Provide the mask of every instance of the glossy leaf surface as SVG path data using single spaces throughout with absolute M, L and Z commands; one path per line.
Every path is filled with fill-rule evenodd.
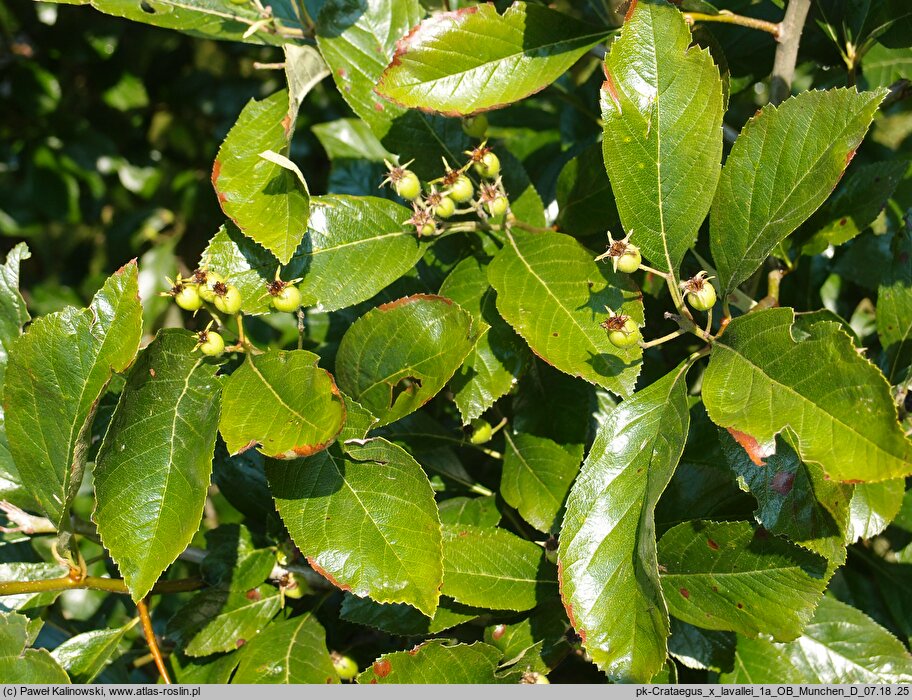
M 703 397 L 710 418 L 720 426 L 743 432 L 753 444 L 765 445 L 786 426 L 797 434 L 798 452 L 805 461 L 817 462 L 833 480 L 879 481 L 908 474 L 912 458 L 912 445 L 900 429 L 886 382 L 878 370 L 857 353 L 848 335 L 835 323 L 828 321 L 814 323 L 802 333 L 793 328 L 794 312 L 789 307 L 755 312 L 732 321 L 720 341 L 715 343 L 703 385 Z
M 403 450 L 381 439 L 373 439 L 362 445 L 348 444 L 344 457 L 335 447 L 304 460 L 267 462 L 267 477 L 279 511 L 295 543 L 315 569 L 337 586 L 362 597 L 370 597 L 378 602 L 404 602 L 431 616 L 436 610 L 443 573 L 440 525 L 431 487 L 421 467 Z
M 97 506 L 93 517 L 104 545 L 110 552 L 136 601 L 144 597 L 165 570 L 189 544 L 199 525 L 209 485 L 219 413 L 220 382 L 215 376 L 217 367 L 193 350 L 197 339 L 187 331 L 166 329 L 143 351 L 127 377 L 127 383 L 98 455 L 94 472 Z
M 594 44 L 602 39 L 606 33 L 546 7 L 516 1 L 500 16 L 493 5 L 484 4 L 434 16 L 414 28 L 398 43 L 391 62 L 380 78 L 376 91 L 399 105 L 455 116 L 499 108 L 539 91 L 555 80 L 569 68 Z
M 680 11 L 664 0 L 642 0 L 632 5 L 618 39 L 611 47 L 605 63 L 605 78 L 600 95 L 604 125 L 603 156 L 625 232 L 633 231 L 632 242 L 640 247 L 644 256 L 659 270 L 676 272 L 687 250 L 694 244 L 700 226 L 709 210 L 721 168 L 723 99 L 721 77 L 708 50 L 690 46 L 691 34 Z
M 7 368 L 3 394 L 6 432 L 10 450 L 22 478 L 46 515 L 56 524 L 62 523 L 81 480 L 88 447 L 89 431 L 98 402 L 113 373 L 123 371 L 135 358 L 142 328 L 142 310 L 138 296 L 136 263 L 129 263 L 107 280 L 88 309 L 68 308 L 35 321 L 26 333 L 14 343 Z
M 475 340 L 472 317 L 453 302 L 443 297 L 428 295 L 415 295 L 382 305 L 370 311 L 352 324 L 341 341 L 336 360 L 336 377 L 341 389 L 361 404 L 379 419 L 379 425 L 388 424 L 416 410 L 439 392 L 463 362 L 473 346 Z
M 620 404 L 602 425 L 568 499 L 558 551 L 561 593 L 570 620 L 596 664 L 613 679 L 647 683 L 665 663 L 669 621 L 660 586 L 655 539 L 654 507 L 679 461 L 689 424 L 684 366 L 682 366 Z
M 230 452 L 237 453 L 256 445 L 262 453 L 280 459 L 288 459 L 315 454 L 333 442 L 341 430 L 346 416 L 345 404 L 330 374 L 317 366 L 318 357 L 310 352 L 299 350 L 269 352 L 263 355 L 249 355 L 243 365 L 234 372 L 225 384 L 220 422 L 220 431 Z
M 619 350 L 608 341 L 607 333 L 599 325 L 607 316 L 606 307 L 629 316 L 639 324 L 643 323 L 643 309 L 632 284 L 624 275 L 612 273 L 610 265 L 594 263 L 592 254 L 571 237 L 558 233 L 526 233 L 514 230 L 504 247 L 488 267 L 488 277 L 497 294 L 496 303 L 498 311 L 529 344 L 535 353 L 560 370 L 606 388 L 622 396 L 630 395 L 639 374 L 642 351 L 638 346 Z

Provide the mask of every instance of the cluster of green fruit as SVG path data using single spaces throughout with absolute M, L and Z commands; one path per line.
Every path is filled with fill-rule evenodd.
M 399 196 L 412 203 L 413 215 L 405 224 L 414 226 L 418 237 L 437 235 L 440 221 L 448 219 L 457 214 L 475 214 L 484 219 L 503 216 L 509 210 L 509 201 L 501 180 L 501 164 L 497 155 L 487 146 L 485 141 L 475 148 L 465 152 L 470 158 L 462 167 L 454 170 L 444 158 L 444 175 L 423 185 L 417 175 L 407 168 L 412 161 L 402 166 L 395 166 L 386 161 L 388 172 L 383 184 L 389 184 Z M 466 174 L 471 168 L 482 179 L 477 188 L 471 178 Z
M 171 296 L 180 308 L 194 313 L 201 309 L 205 303 L 212 303 L 220 313 L 234 316 L 240 312 L 243 300 L 240 291 L 223 276 L 210 270 L 198 269 L 189 277 L 185 278 L 178 275 L 175 280 L 168 279 L 170 290 L 161 294 Z M 285 281 L 280 278 L 278 269 L 274 280 L 266 285 L 264 295 L 269 294 L 271 306 L 278 312 L 296 312 L 302 306 L 302 294 L 296 284 L 300 279 Z M 196 347 L 206 355 L 218 357 L 225 352 L 225 341 L 218 332 L 211 330 L 212 322 L 207 328 L 197 334 L 198 342 Z
M 619 271 L 630 274 L 635 272 L 642 267 L 642 257 L 639 248 L 630 242 L 632 231 L 624 238 L 615 241 L 609 232 L 609 246 L 605 253 L 597 257 L 596 262 L 611 258 L 615 272 Z M 640 330 L 635 321 L 627 315 L 618 314 L 608 308 L 608 317 L 599 325 L 607 331 L 609 340 L 615 347 L 622 348 L 630 347 L 642 341 Z M 697 275 L 679 284 L 688 304 L 696 310 L 707 312 L 713 308 L 717 299 L 716 292 L 706 271 L 700 271 Z

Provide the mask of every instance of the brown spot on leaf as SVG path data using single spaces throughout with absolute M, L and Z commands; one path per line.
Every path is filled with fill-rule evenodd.
M 378 101 L 375 101 L 374 106 L 373 104 L 373 109 L 378 112 L 383 112 L 385 109 L 384 105 Z
M 578 628 L 575 618 L 572 604 L 567 598 L 564 592 L 563 579 L 563 562 L 559 558 L 558 563 L 558 577 L 559 593 L 571 626 L 579 636 L 581 643 L 585 644 L 586 638 L 586 631 L 582 629 Z
M 711 539 L 707 539 L 707 544 L 709 548 L 716 551 L 719 550 L 719 545 L 715 541 Z
M 841 226 L 845 226 L 847 222 L 847 219 L 844 217 L 840 219 L 839 224 Z
M 256 589 L 249 589 L 245 595 L 246 599 L 253 601 L 257 601 L 261 600 L 262 596 L 260 592 Z
M 774 476 L 771 483 L 771 488 L 782 496 L 787 495 L 792 490 L 796 474 L 783 471 L 779 471 Z
M 688 589 L 683 587 L 679 589 L 679 592 L 684 599 L 689 599 L 690 595 L 690 593 Z
M 340 78 L 345 79 L 347 78 L 347 72 L 344 68 L 340 68 L 337 70 L 337 74 Z
M 237 648 L 239 648 L 245 645 L 246 643 L 246 639 L 242 638 L 238 638 L 235 643 Z
M 737 608 L 739 609 L 743 609 L 743 603 L 739 602 L 737 604 Z
M 344 591 L 351 591 L 351 587 L 347 585 L 342 584 L 324 569 L 318 565 L 313 557 L 307 556 L 306 560 L 313 570 L 325 578 L 334 586 Z
M 502 638 L 506 631 L 506 626 L 503 624 L 498 624 L 494 629 L 492 633 L 492 638 L 496 641 Z
M 764 459 L 774 453 L 769 451 L 760 445 L 756 438 L 746 433 L 737 430 L 733 428 L 727 428 L 730 434 L 745 450 L 753 463 L 758 466 L 766 466 Z
M 294 123 L 290 114 L 286 114 L 281 121 L 281 122 L 286 140 L 290 137 L 291 131 L 294 125 Z
M 387 659 L 379 659 L 373 663 L 372 670 L 377 677 L 382 678 L 388 676 L 391 671 L 391 662 Z
M 152 378 L 156 377 L 156 373 L 154 369 L 153 368 L 149 368 L 149 373 Z

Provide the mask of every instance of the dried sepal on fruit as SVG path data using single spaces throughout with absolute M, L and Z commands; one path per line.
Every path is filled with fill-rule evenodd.
M 706 271 L 701 271 L 689 279 L 680 283 L 680 287 L 685 294 L 688 303 L 695 309 L 701 311 L 707 311 L 713 308 L 717 299 L 717 295 L 714 287 L 709 281 L 711 278 Z
M 181 308 L 185 310 L 194 312 L 201 308 L 203 301 L 200 295 L 198 286 L 188 279 L 182 279 L 179 275 L 173 280 L 166 278 L 171 290 L 162 293 L 163 296 L 168 296 L 172 297 L 177 305 Z
M 207 356 L 218 357 L 224 353 L 225 349 L 225 343 L 223 338 L 218 332 L 211 330 L 212 323 L 210 322 L 206 328 L 197 333 L 197 343 L 194 349 L 200 351 Z
M 615 347 L 622 348 L 630 347 L 638 343 L 641 339 L 641 334 L 639 328 L 634 320 L 630 316 L 614 312 L 610 308 L 606 307 L 609 316 L 599 324 L 608 334 L 608 339 Z
M 421 194 L 421 184 L 416 174 L 407 167 L 414 161 L 410 161 L 403 166 L 395 166 L 384 159 L 384 162 L 388 169 L 387 176 L 381 183 L 380 188 L 389 183 L 399 196 L 406 200 L 413 201 L 417 199 Z
M 630 274 L 638 270 L 642 263 L 642 257 L 639 248 L 630 242 L 633 231 L 631 230 L 623 239 L 615 240 L 608 232 L 609 240 L 609 246 L 605 253 L 595 258 L 596 262 L 610 257 L 615 272 L 619 271 Z
M 416 205 L 414 208 L 412 217 L 402 224 L 414 226 L 418 237 L 422 237 L 433 236 L 438 232 L 436 222 L 433 213 Z
M 271 297 L 270 302 L 272 306 L 276 311 L 293 313 L 301 307 L 302 301 L 302 295 L 296 284 L 302 278 L 298 278 L 286 281 L 281 279 L 280 275 L 281 271 L 281 267 L 279 267 L 276 272 L 274 280 L 266 284 L 267 294 Z
M 477 147 L 469 151 L 465 151 L 466 155 L 469 155 L 472 164 L 477 174 L 486 179 L 493 179 L 499 176 L 501 169 L 500 161 L 497 155 L 487 146 L 485 141 Z

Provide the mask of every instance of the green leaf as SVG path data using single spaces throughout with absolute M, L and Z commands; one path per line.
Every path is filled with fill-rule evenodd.
M 315 198 L 302 249 L 295 255 L 294 262 L 301 265 L 301 271 L 294 274 L 303 277 L 300 287 L 306 305 L 319 305 L 321 310 L 330 311 L 347 307 L 369 299 L 411 270 L 424 254 L 428 243 L 418 240 L 413 229 L 404 223 L 410 216 L 409 210 L 390 201 L 372 197 L 330 196 Z
M 280 514 L 296 545 L 315 569 L 337 586 L 362 597 L 368 596 L 379 602 L 404 602 L 431 616 L 437 607 L 443 572 L 440 527 L 431 486 L 421 468 L 404 450 L 381 439 L 371 439 L 362 445 L 348 444 L 344 455 L 334 447 L 312 457 L 295 462 L 267 460 L 267 477 Z
M 220 384 L 215 375 L 217 367 L 194 349 L 197 340 L 190 332 L 165 328 L 141 354 L 127 376 L 127 382 L 97 456 L 94 474 L 97 504 L 93 517 L 104 546 L 109 550 L 136 602 L 145 596 L 166 569 L 188 545 L 198 529 L 209 486 L 219 412 Z
M 575 236 L 586 236 L 598 233 L 602 234 L 607 230 L 620 231 L 621 226 L 614 194 L 607 176 L 601 149 L 597 144 L 586 149 L 566 163 L 559 174 L 556 185 L 556 199 L 559 209 L 557 224 L 559 229 Z
M 524 343 L 498 313 L 495 304 L 496 294 L 489 284 L 487 276 L 487 265 L 473 257 L 467 257 L 455 266 L 440 288 L 440 295 L 450 299 L 472 315 L 477 339 L 475 345 L 450 383 L 463 423 L 467 424 L 482 414 L 513 387 L 528 360 L 528 352 Z
M 399 636 L 424 636 L 438 633 L 483 615 L 485 611 L 460 604 L 447 597 L 442 597 L 433 617 L 428 617 L 412 607 L 403 603 L 383 604 L 377 603 L 368 598 L 361 598 L 347 593 L 343 600 L 340 613 L 342 619 L 357 624 L 375 628 L 387 633 Z
M 11 562 L 13 563 L 0 563 L 0 582 L 25 581 L 38 581 L 61 578 L 68 575 L 67 568 L 59 564 L 43 563 Z M 44 591 L 46 592 L 26 593 L 0 597 L 0 612 L 27 610 L 44 607 L 53 603 L 63 591 Z
M 276 554 L 272 548 L 256 548 L 248 529 L 242 525 L 234 524 L 223 524 L 205 533 L 207 553 L 200 566 L 201 573 L 206 582 L 213 585 L 222 585 L 232 590 L 245 592 L 258 586 L 266 581 L 276 563 Z
M 782 641 L 796 638 L 811 617 L 829 578 L 826 559 L 755 528 L 748 522 L 730 522 L 688 521 L 665 532 L 658 544 L 658 556 L 662 571 L 661 584 L 670 613 L 677 618 L 706 629 L 734 631 L 753 637 L 762 632 L 771 634 Z
M 445 500 L 438 503 L 439 517 L 443 525 L 473 525 L 483 527 L 496 527 L 502 518 L 496 504 L 496 497 L 492 495 L 474 498 L 464 497 L 456 497 Z
M 254 44 L 281 45 L 288 41 L 287 37 L 268 31 L 256 31 L 248 37 L 244 36 L 254 24 L 262 19 L 262 13 L 252 5 L 228 4 L 219 0 L 143 0 L 142 4 L 129 0 L 76 0 L 74 4 L 89 4 L 98 11 L 133 21 L 182 32 L 191 36 L 220 40 L 241 41 Z M 281 26 L 299 30 L 305 29 L 291 3 L 273 0 L 265 4 Z M 69 3 L 75 0 L 62 0 Z
M 393 156 L 385 149 L 363 119 L 339 119 L 329 122 L 315 125 L 310 127 L 331 160 L 365 160 L 382 163 L 384 159 L 389 159 Z
M 136 625 L 139 619 L 135 618 L 120 628 L 94 630 L 73 636 L 51 652 L 51 656 L 67 673 L 74 683 L 83 684 L 92 683 L 108 664 L 120 654 L 120 644 L 126 633 Z
M 460 524 L 443 526 L 443 554 L 444 580 L 442 592 L 461 603 L 488 609 L 521 611 L 533 608 L 539 600 L 557 592 L 550 565 L 546 565 L 542 548 L 503 529 Z
M 886 91 L 856 93 L 853 88 L 803 92 L 777 106 L 768 105 L 749 121 L 734 145 L 723 169 L 711 214 L 710 243 L 723 295 L 727 295 L 758 268 L 775 248 L 819 207 L 833 190 L 861 142 Z
M 23 327 L 30 319 L 26 304 L 19 291 L 19 269 L 22 261 L 31 256 L 26 243 L 19 243 L 7 254 L 6 261 L 0 268 L 0 499 L 5 499 L 29 510 L 41 510 L 24 484 L 10 453 L 4 429 L 3 388 L 8 357 L 8 348 L 20 335 Z
M 894 241 L 894 255 L 891 263 L 878 288 L 876 312 L 877 331 L 883 350 L 881 366 L 890 384 L 899 384 L 907 375 L 912 365 L 912 232 L 908 231 Z
M 542 673 L 547 673 L 563 660 L 571 650 L 567 637 L 568 625 L 566 613 L 559 598 L 555 597 L 541 604 L 524 619 L 515 623 L 492 625 L 485 628 L 484 641 L 500 649 L 503 655 L 502 665 L 522 666 L 517 670 L 530 670 Z
M 876 42 L 864 56 L 862 62 L 862 68 L 864 76 L 870 87 L 888 87 L 899 80 L 912 78 L 912 48 L 888 48 Z
M 853 487 L 828 480 L 818 465 L 802 462 L 789 444 L 782 438 L 776 438 L 775 453 L 764 458 L 759 466 L 751 457 L 728 433 L 722 433 L 721 438 L 724 452 L 730 467 L 757 500 L 758 507 L 754 514 L 758 523 L 771 533 L 782 536 L 839 564 L 845 561 L 845 539 Z
M 0 390 L 2 390 L 3 381 L 8 355 L 9 346 L 20 336 L 23 327 L 30 319 L 26 304 L 19 291 L 19 269 L 22 261 L 31 257 L 28 247 L 25 243 L 19 243 L 7 254 L 5 263 L 0 268 Z
M 632 241 L 641 248 L 643 255 L 661 271 L 676 273 L 686 252 L 696 241 L 698 230 L 710 208 L 721 168 L 723 99 L 720 73 L 708 50 L 691 46 L 691 33 L 681 13 L 664 0 L 642 0 L 633 5 L 618 40 L 612 45 L 605 63 L 605 79 L 601 92 L 603 126 L 603 156 L 625 232 L 633 231 Z
M 912 444 L 906 439 L 897 421 L 896 410 L 886 382 L 878 370 L 858 354 L 849 336 L 836 322 L 815 322 L 803 331 L 793 331 L 794 311 L 788 307 L 753 312 L 731 321 L 724 335 L 714 345 L 701 392 L 710 417 L 716 424 L 745 433 L 755 444 L 767 445 L 777 433 L 789 426 L 797 436 L 797 451 L 805 462 L 817 462 L 829 477 L 836 480 L 880 481 L 908 474 L 912 460 Z
M 539 530 L 548 533 L 556 531 L 560 524 L 557 518 L 581 465 L 583 454 L 576 446 L 563 446 L 549 439 L 521 433 L 514 433 L 508 428 L 504 433 L 506 446 L 504 457 L 500 491 L 505 501 L 517 510 L 524 519 Z
M 898 513 L 904 498 L 905 479 L 900 478 L 882 482 L 859 484 L 855 486 L 850 503 L 850 516 L 846 538 L 848 544 L 860 539 L 867 539 L 877 535 L 887 528 Z
M 69 684 L 70 680 L 67 674 L 45 649 L 27 649 L 29 619 L 19 614 L 0 612 L 0 667 L 4 684 Z
M 367 123 L 380 139 L 386 134 L 392 121 L 403 114 L 404 110 L 388 102 L 373 91 L 377 80 L 393 55 L 398 40 L 420 21 L 423 11 L 418 0 L 404 0 L 377 2 L 365 0 L 327 0 L 320 11 L 317 24 L 317 44 L 324 58 L 332 69 L 332 74 L 340 93 L 356 114 Z
M 212 171 L 212 183 L 223 211 L 243 233 L 272 252 L 284 264 L 288 263 L 303 237 L 310 210 L 310 196 L 306 185 L 299 173 L 261 155 L 265 152 L 271 151 L 287 157 L 297 112 L 296 104 L 289 112 L 289 92 L 282 90 L 260 101 L 251 100 L 244 108 L 219 149 Z
M 410 684 L 496 684 L 495 671 L 501 656 L 500 650 L 481 642 L 449 645 L 446 640 L 430 640 L 410 650 L 385 654 L 375 661 L 372 666 L 358 676 L 358 682 L 362 684 L 379 683 Z
M 224 387 L 219 428 L 230 453 L 238 453 L 258 444 L 259 452 L 279 459 L 290 459 L 314 454 L 325 449 L 335 440 L 345 422 L 346 408 L 331 374 L 318 366 L 319 356 L 303 350 L 290 351 L 269 351 L 261 355 L 249 354 L 243 364 L 231 375 Z
M 228 683 L 239 661 L 240 652 L 229 653 L 201 658 L 188 657 L 180 653 L 172 654 L 169 658 L 169 664 L 173 670 L 176 682 L 182 684 L 216 684 L 223 685 Z
M 688 431 L 689 419 L 685 377 L 687 366 L 683 365 L 619 405 L 601 425 L 588 456 L 568 498 L 559 546 L 559 576 L 562 596 L 568 615 L 594 662 L 614 681 L 648 682 L 665 663 L 669 622 L 660 587 L 655 539 L 654 507 L 677 466 Z
M 826 596 L 821 601 L 813 618 L 799 638 L 786 644 L 777 644 L 764 637 L 753 639 L 738 636 L 734 672 L 720 676 L 723 683 L 869 683 L 912 683 L 912 656 L 896 638 L 857 609 Z
M 441 390 L 463 362 L 472 348 L 475 339 L 471 316 L 448 299 L 439 296 L 419 294 L 384 304 L 370 311 L 352 324 L 342 338 L 336 358 L 336 375 L 340 388 L 361 404 L 379 419 L 379 425 L 386 425 L 418 409 Z
M 808 240 L 802 245 L 802 253 L 810 255 L 822 253 L 829 245 L 837 246 L 850 240 L 869 227 L 882 211 L 908 169 L 909 161 L 884 161 L 851 168 L 848 175 L 829 199 L 809 220 L 806 225 Z
M 605 37 L 606 31 L 596 29 L 566 15 L 541 6 L 515 2 L 500 17 L 492 4 L 484 4 L 432 17 L 418 25 L 399 42 L 390 64 L 380 78 L 376 91 L 401 106 L 457 116 L 499 108 L 540 91 L 563 74 L 593 45 Z
M 607 333 L 598 325 L 607 317 L 606 307 L 632 317 L 638 324 L 643 325 L 643 306 L 633 285 L 625 275 L 612 273 L 610 265 L 595 264 L 592 254 L 571 237 L 560 233 L 525 233 L 514 230 L 506 244 L 488 268 L 489 279 L 497 294 L 496 303 L 498 311 L 529 344 L 535 353 L 561 371 L 584 379 L 626 397 L 632 393 L 640 368 L 642 350 L 637 346 L 620 350 L 608 342 Z
M 168 624 L 168 633 L 188 656 L 197 657 L 234 650 L 253 640 L 281 608 L 281 600 L 277 589 L 267 584 L 247 591 L 231 591 L 223 586 L 209 588 L 197 594 L 178 610 Z
M 231 681 L 236 684 L 320 684 L 340 682 L 326 647 L 325 631 L 312 614 L 308 612 L 300 616 L 278 622 L 273 621 L 251 641 L 244 645 L 237 671 Z
M 5 428 L 10 450 L 22 479 L 46 515 L 60 528 L 67 522 L 69 506 L 81 482 L 92 420 L 100 398 L 113 373 L 123 371 L 135 357 L 142 329 L 142 311 L 138 296 L 136 263 L 132 261 L 107 280 L 88 309 L 67 308 L 36 320 L 11 347 L 4 389 Z
M 707 630 L 671 617 L 671 635 L 668 640 L 669 655 L 687 667 L 694 669 L 710 669 L 718 672 L 731 670 L 733 666 L 736 636 L 730 632 Z

